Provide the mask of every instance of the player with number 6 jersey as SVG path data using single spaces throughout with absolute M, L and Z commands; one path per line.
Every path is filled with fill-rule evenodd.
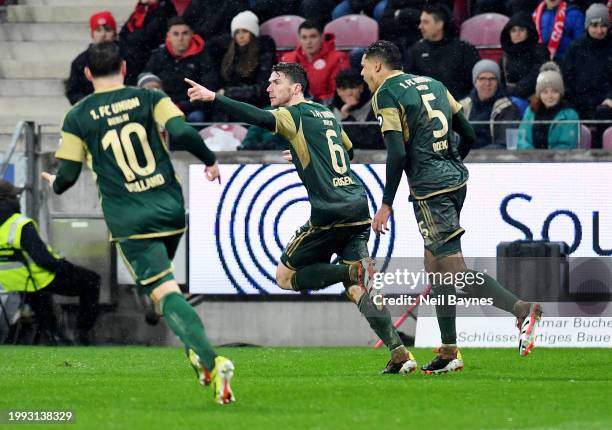
M 283 155 L 286 160 L 292 161 L 307 191 L 311 207 L 311 216 L 307 223 L 298 229 L 286 246 L 277 267 L 276 280 L 281 288 L 294 291 L 317 290 L 342 282 L 350 299 L 355 303 L 374 331 L 391 351 L 391 359 L 382 373 L 412 373 L 416 368 L 416 362 L 403 344 L 391 320 L 388 309 L 375 307 L 369 294 L 374 272 L 367 246 L 370 227 L 369 207 L 363 185 L 351 171 L 350 163 L 353 153 L 352 144 L 331 111 L 322 105 L 305 100 L 304 93 L 307 83 L 305 72 L 298 63 L 280 63 L 273 66 L 267 90 L 274 111 L 263 110 L 215 93 L 191 80 L 185 79 L 193 87 L 188 90 L 189 100 L 212 102 L 238 120 L 263 127 L 283 136 L 290 142 L 290 150 Z M 333 254 L 338 256 L 341 264 L 330 264 Z

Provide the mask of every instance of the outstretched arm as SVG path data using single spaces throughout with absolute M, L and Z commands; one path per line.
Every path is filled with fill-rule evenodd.
M 42 178 L 48 182 L 50 186 L 56 194 L 61 194 L 70 188 L 77 180 L 81 171 L 82 163 L 69 160 L 60 159 L 59 169 L 56 175 L 51 174 L 47 172 L 42 172 L 41 174 Z
M 188 90 L 188 95 L 191 102 L 198 101 L 211 102 L 216 101 L 216 105 L 223 109 L 227 113 L 239 121 L 262 127 L 272 131 L 276 130 L 276 120 L 273 114 L 269 111 L 261 109 L 246 103 L 236 101 L 230 98 L 220 95 L 197 83 L 185 77 L 185 81 L 192 86 Z

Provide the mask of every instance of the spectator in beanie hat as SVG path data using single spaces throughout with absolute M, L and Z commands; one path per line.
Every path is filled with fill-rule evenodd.
M 517 145 L 518 149 L 577 149 L 579 138 L 579 120 L 577 112 L 569 107 L 568 103 L 563 99 L 565 88 L 559 67 L 553 61 L 545 63 L 542 67 L 536 83 L 536 93 L 530 100 L 530 104 L 525 113 L 520 127 Z M 575 121 L 572 123 L 560 123 L 560 121 Z M 545 121 L 545 123 L 534 123 L 534 121 Z
M 507 95 L 506 90 L 500 82 L 501 75 L 499 66 L 491 60 L 485 59 L 476 63 L 472 71 L 472 80 L 474 87 L 469 96 L 460 101 L 465 117 L 471 121 L 486 121 L 490 123 L 473 125 L 476 136 L 476 140 L 473 146 L 474 149 L 506 149 L 507 145 L 506 138 L 506 130 L 518 126 L 505 124 L 496 124 L 496 121 L 505 121 L 520 120 L 519 110 Z
M 84 74 L 84 69 L 87 63 L 87 49 L 77 56 L 72 62 L 69 77 L 65 84 L 65 94 L 71 104 L 73 105 L 89 94 L 93 93 L 93 86 L 86 78 Z M 110 11 L 102 11 L 96 13 L 91 16 L 89 21 L 92 44 L 116 40 L 117 34 L 117 27 L 115 19 Z

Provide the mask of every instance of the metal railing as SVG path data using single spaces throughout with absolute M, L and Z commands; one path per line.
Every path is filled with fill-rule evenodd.
M 31 121 L 20 121 L 17 124 L 12 135 L 11 142 L 5 156 L 0 165 L 0 178 L 3 178 L 14 155 L 18 144 L 23 134 L 25 138 L 26 178 L 24 188 L 26 203 L 26 215 L 34 220 L 38 221 L 39 217 L 39 207 L 40 197 L 39 182 L 38 161 L 38 139 L 35 130 L 35 124 Z

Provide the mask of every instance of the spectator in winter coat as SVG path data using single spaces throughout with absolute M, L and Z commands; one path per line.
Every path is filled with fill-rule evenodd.
M 424 38 L 412 46 L 406 58 L 405 71 L 418 75 L 423 75 L 431 77 L 442 82 L 456 99 L 460 99 L 466 97 L 472 89 L 471 78 L 472 69 L 480 59 L 477 50 L 471 45 L 458 39 L 453 32 L 450 12 L 446 7 L 435 4 L 422 9 L 419 28 Z
M 551 61 L 543 65 L 537 79 L 535 96 L 531 98 L 531 103 L 524 115 L 520 126 L 517 145 L 517 149 L 576 149 L 579 141 L 579 125 L 577 112 L 570 108 L 568 103 L 563 100 L 564 90 L 563 80 L 558 66 Z M 534 124 L 533 121 L 547 121 L 548 123 L 538 123 Z M 573 123 L 560 123 L 560 121 L 576 121 Z
M 348 55 L 344 52 L 337 51 L 335 47 L 335 36 L 330 33 L 323 33 L 317 23 L 305 21 L 298 28 L 299 46 L 294 50 L 283 55 L 282 61 L 299 63 L 305 69 L 309 85 L 310 93 L 316 101 L 330 105 L 335 92 L 335 78 L 340 71 L 349 67 Z
M 541 65 L 548 61 L 549 55 L 547 48 L 538 42 L 538 35 L 533 21 L 528 13 L 522 12 L 512 16 L 502 31 L 501 36 L 501 45 L 504 52 L 500 62 L 503 83 L 506 87 L 508 95 L 514 96 L 526 99 L 534 93 L 536 81 Z
M 275 0 L 249 0 L 249 9 L 256 14 L 259 19 L 262 23 L 274 17 L 285 15 L 298 15 L 298 11 L 301 1 L 299 0 L 285 0 L 281 1 Z
M 215 70 L 219 75 L 219 93 L 240 101 L 255 105 L 262 108 L 269 105 L 269 101 L 266 91 L 272 66 L 276 61 L 276 50 L 274 42 L 269 36 L 259 36 L 259 22 L 257 17 L 252 11 L 245 11 L 236 15 L 231 22 L 231 34 L 223 35 L 213 39 L 207 46 L 209 56 L 215 63 Z M 219 118 L 215 120 L 223 120 Z
M 587 11 L 585 23 L 587 34 L 570 45 L 563 64 L 563 70 L 567 91 L 568 99 L 577 110 L 581 119 L 592 119 L 607 120 L 612 119 L 612 38 L 610 34 L 610 21 L 607 7 L 602 4 L 592 4 Z M 604 124 L 593 129 L 593 147 L 597 148 L 601 147 L 601 135 L 610 124 Z
M 182 16 L 196 34 L 200 35 L 205 41 L 211 38 L 225 33 L 230 26 L 232 18 L 239 13 L 249 8 L 249 0 L 190 0 L 189 3 Z
M 336 93 L 331 108 L 338 121 L 345 122 L 377 122 L 371 107 L 371 95 L 368 88 L 365 84 L 362 77 L 358 71 L 354 69 L 345 69 L 338 74 L 336 78 Z M 361 149 L 384 149 L 384 145 L 378 124 L 363 125 L 353 124 L 343 124 L 344 129 L 356 148 Z
M 378 21 L 382 17 L 385 6 L 386 6 L 387 0 L 343 0 L 331 11 L 331 18 L 336 19 L 342 16 L 353 14 L 365 14 L 372 17 Z
M 384 10 L 383 15 L 380 19 L 380 38 L 391 41 L 399 47 L 402 52 L 406 51 L 416 42 L 421 38 L 419 27 L 421 13 L 424 7 L 429 3 L 433 3 L 433 1 L 423 0 L 388 0 Z M 450 9 L 452 6 L 452 1 L 439 1 L 436 3 L 442 3 Z
M 73 105 L 89 94 L 93 93 L 93 85 L 86 78 L 84 74 L 84 69 L 87 64 L 87 49 L 77 56 L 71 65 L 70 74 L 65 86 L 65 94 L 71 104 Z M 92 44 L 116 40 L 117 27 L 116 22 L 112 14 L 108 11 L 103 11 L 93 14 L 90 18 L 90 27 Z
M 119 34 L 119 38 L 122 49 L 127 65 L 127 73 L 125 79 L 126 85 L 135 85 L 137 82 L 137 76 L 142 72 L 150 57 L 151 51 L 159 46 L 164 40 L 168 19 L 176 15 L 176 11 L 170 0 L 139 0 L 134 10 L 122 28 Z
M 204 51 L 205 41 L 198 35 L 193 33 L 189 26 L 182 17 L 172 17 L 168 22 L 168 30 L 165 45 L 159 48 L 153 52 L 147 65 L 145 71 L 156 75 L 161 79 L 164 90 L 172 100 L 186 115 L 188 122 L 201 122 L 205 121 L 204 105 L 200 103 L 190 103 L 187 93 L 188 84 L 184 83 L 184 77 L 197 81 L 207 82 L 210 88 L 218 88 L 218 83 L 209 57 Z
M 545 0 L 538 5 L 533 14 L 533 17 L 539 37 L 539 41 L 548 47 L 550 58 L 557 62 L 562 60 L 569 45 L 572 41 L 581 38 L 584 34 L 584 14 L 580 9 L 564 0 Z
M 516 129 L 519 125 L 507 124 L 496 124 L 496 121 L 520 121 L 520 112 L 510 98 L 506 96 L 505 90 L 500 83 L 500 68 L 496 63 L 487 59 L 479 61 L 474 67 L 472 73 L 474 88 L 468 97 L 461 100 L 464 115 L 470 121 L 488 121 L 490 124 L 473 124 L 476 140 L 472 147 L 474 149 L 506 149 L 507 145 L 506 136 L 506 131 L 510 129 Z

